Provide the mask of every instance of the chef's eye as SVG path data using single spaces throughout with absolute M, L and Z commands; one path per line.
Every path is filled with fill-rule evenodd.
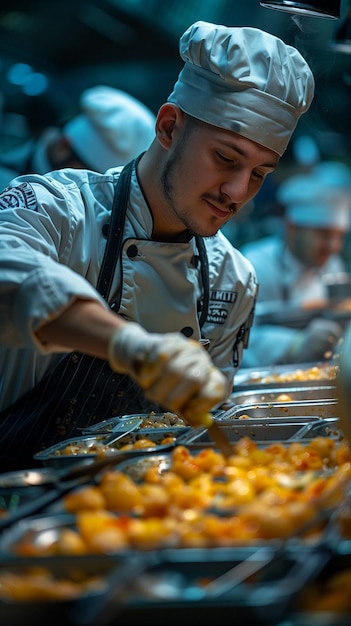
M 257 171 L 253 171 L 252 173 L 252 177 L 257 180 L 263 180 L 265 178 L 265 174 L 263 174 Z
M 220 159 L 221 160 L 226 163 L 233 163 L 233 159 L 231 158 L 226 157 L 226 156 L 219 152 L 217 152 L 217 155 Z

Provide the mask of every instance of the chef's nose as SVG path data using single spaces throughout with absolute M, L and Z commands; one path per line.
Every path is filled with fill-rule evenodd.
M 226 181 L 222 183 L 221 192 L 229 198 L 231 202 L 237 204 L 245 202 L 248 198 L 249 192 L 249 188 L 251 173 L 241 172 L 236 172 L 229 177 Z
M 328 232 L 325 237 L 324 239 L 325 245 L 325 247 L 329 250 L 330 254 L 338 252 L 342 249 L 344 239 L 343 234 L 339 233 L 332 233 Z

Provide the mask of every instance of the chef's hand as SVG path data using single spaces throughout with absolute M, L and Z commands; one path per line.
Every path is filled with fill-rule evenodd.
M 207 413 L 216 405 L 223 402 L 226 397 L 226 380 L 223 374 L 215 367 L 206 351 L 198 342 L 185 338 L 181 333 L 156 334 L 147 332 L 138 324 L 130 322 L 117 329 L 110 340 L 108 353 L 110 367 L 118 372 L 130 375 L 144 391 L 147 398 L 163 406 L 172 412 L 179 413 L 193 426 L 210 425 L 212 419 Z
M 311 362 L 330 359 L 333 355 L 334 350 L 343 332 L 341 326 L 334 321 L 317 318 L 313 320 L 301 331 L 297 335 L 289 349 L 285 357 L 286 362 L 294 363 L 305 362 Z

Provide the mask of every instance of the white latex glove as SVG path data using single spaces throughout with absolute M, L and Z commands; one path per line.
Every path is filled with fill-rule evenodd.
M 224 401 L 226 394 L 226 378 L 213 364 L 205 349 L 197 342 L 186 338 L 179 333 L 156 334 L 147 332 L 138 324 L 129 322 L 115 332 L 110 340 L 108 353 L 109 363 L 112 369 L 118 372 L 127 374 L 133 378 L 145 392 L 147 398 L 163 406 L 172 412 L 179 413 L 193 426 L 210 425 L 212 418 L 208 412 L 216 405 Z
M 297 335 L 287 353 L 286 360 L 291 363 L 310 362 L 329 359 L 332 357 L 335 346 L 341 337 L 343 332 L 341 326 L 332 320 L 318 318 L 313 320 L 301 331 Z

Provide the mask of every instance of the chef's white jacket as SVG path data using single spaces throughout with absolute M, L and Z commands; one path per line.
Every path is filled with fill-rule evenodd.
M 109 222 L 116 182 L 120 171 L 120 166 L 101 174 L 85 170 L 63 169 L 43 176 L 32 174 L 16 178 L 0 196 L 0 409 L 6 408 L 42 379 L 62 359 L 62 352 L 54 345 L 40 346 L 33 333 L 41 324 L 56 317 L 77 298 L 97 299 L 108 306 L 95 289 L 106 245 L 106 226 Z M 198 253 L 194 237 L 189 243 L 166 243 L 151 241 L 152 217 L 139 186 L 135 170 L 132 175 L 131 187 L 121 255 L 114 274 L 109 303 L 117 302 L 116 310 L 128 319 L 139 323 L 151 332 L 181 331 L 189 328 L 194 339 L 200 338 L 198 304 L 202 297 L 201 272 L 194 259 Z M 229 394 L 237 366 L 232 354 L 238 332 L 240 337 L 249 318 L 255 299 L 257 285 L 253 267 L 219 231 L 215 236 L 205 239 L 209 265 L 210 299 L 208 314 L 201 334 L 210 340 L 210 356 L 227 377 Z M 238 347 L 240 362 L 243 345 L 242 340 Z
M 259 286 L 256 308 L 257 318 L 259 313 L 266 310 L 265 305 L 270 302 L 272 311 L 285 303 L 294 306 L 306 305 L 307 302 L 319 302 L 327 299 L 327 291 L 324 279 L 327 275 L 345 270 L 345 265 L 340 255 L 334 255 L 330 257 L 323 267 L 307 267 L 302 263 L 287 249 L 281 236 L 276 235 L 243 245 L 240 250 L 254 266 Z M 242 362 L 243 367 L 253 368 L 281 363 L 288 348 L 298 332 L 296 328 L 280 325 L 258 324 L 253 325 L 250 335 L 250 346 L 245 352 Z

